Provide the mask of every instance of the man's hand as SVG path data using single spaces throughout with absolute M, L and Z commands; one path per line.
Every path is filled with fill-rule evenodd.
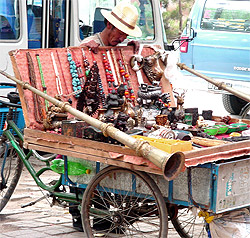
M 138 41 L 133 40 L 129 41 L 127 45 L 133 45 L 134 47 L 134 53 L 137 54 L 139 50 L 140 45 L 139 41 Z
M 83 43 L 79 46 L 85 46 L 89 48 L 93 51 L 93 53 L 97 54 L 99 46 L 101 45 L 97 43 L 93 40 L 92 40 L 86 43 Z

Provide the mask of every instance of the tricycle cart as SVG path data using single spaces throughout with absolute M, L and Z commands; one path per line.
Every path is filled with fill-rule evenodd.
M 10 197 L 19 178 L 23 162 L 26 167 L 38 185 L 49 192 L 51 197 L 61 203 L 74 204 L 80 207 L 83 226 L 88 237 L 167 237 L 169 218 L 181 237 L 207 237 L 206 225 L 212 215 L 219 214 L 236 209 L 249 206 L 249 164 L 250 140 L 234 143 L 227 143 L 207 148 L 179 152 L 180 147 L 175 151 L 166 152 L 151 146 L 132 137 L 120 131 L 109 124 L 101 122 L 76 110 L 77 99 L 72 92 L 72 82 L 64 79 L 71 78 L 67 56 L 74 55 L 74 61 L 83 62 L 83 57 L 93 58 L 99 65 L 101 81 L 103 85 L 104 93 L 108 93 L 108 82 L 103 81 L 105 70 L 100 66 L 102 61 L 102 54 L 93 55 L 84 48 L 75 47 L 70 49 L 22 50 L 14 51 L 10 53 L 16 78 L 10 77 L 17 82 L 26 125 L 23 136 L 13 121 L 8 120 L 8 126 L 1 139 L 2 144 L 1 161 L 2 173 L 1 190 L 3 194 L 0 205 L 0 211 L 4 207 Z M 78 128 L 85 128 L 86 124 L 78 122 L 66 124 L 61 135 L 50 129 L 44 130 L 40 120 L 44 116 L 36 114 L 48 105 L 53 106 L 49 102 L 58 107 L 63 108 L 62 114 L 68 112 L 94 126 L 84 130 Z M 45 159 L 37 156 L 36 150 L 63 155 L 63 166 L 53 167 L 54 158 Z M 41 175 L 52 170 L 60 173 L 60 178 L 49 185 L 45 184 L 41 179 Z M 35 171 L 28 159 L 33 156 L 45 162 L 45 166 L 39 171 Z M 161 80 L 161 86 L 164 92 L 169 92 L 173 103 L 173 97 L 168 80 L 163 76 Z M 137 78 L 137 74 L 129 68 L 131 76 L 131 86 L 137 94 L 139 82 L 132 79 Z M 125 46 L 122 50 L 124 57 L 124 62 L 129 62 L 133 49 Z M 68 91 L 66 97 L 60 101 L 49 96 Z M 156 52 L 150 47 L 145 47 L 142 53 L 143 58 Z M 73 171 L 71 166 L 80 166 L 83 171 L 80 175 Z M 40 90 L 44 91 L 43 99 L 34 97 Z M 74 189 L 74 193 L 63 189 L 66 185 Z M 14 171 L 12 181 L 9 176 L 9 171 Z M 142 71 L 142 78 L 144 82 L 148 79 Z M 64 102 L 70 98 L 72 107 Z M 11 133 L 10 128 L 16 132 L 17 138 Z M 99 135 L 106 134 L 106 141 Z M 28 84 L 29 80 L 33 83 L 33 88 Z M 14 157 L 18 166 L 14 167 Z M 203 211 L 198 214 L 195 210 Z M 248 120 L 243 121 L 250 125 Z

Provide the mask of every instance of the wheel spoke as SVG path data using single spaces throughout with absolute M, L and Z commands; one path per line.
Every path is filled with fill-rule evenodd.
M 172 223 L 174 227 L 181 237 L 186 238 L 204 238 L 208 236 L 205 226 L 206 224 L 203 218 L 199 218 L 197 215 L 193 214 L 191 210 L 188 208 L 178 208 L 178 214 L 176 218 L 172 219 Z

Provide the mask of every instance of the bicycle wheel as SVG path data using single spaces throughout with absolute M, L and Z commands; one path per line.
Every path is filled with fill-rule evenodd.
M 91 181 L 85 190 L 82 202 L 82 220 L 85 231 L 88 237 L 94 237 L 102 234 L 105 237 L 111 237 L 115 234 L 119 237 L 155 237 L 159 237 L 166 238 L 168 229 L 168 215 L 166 205 L 163 197 L 158 187 L 152 179 L 146 173 L 137 171 L 132 171 L 128 169 L 110 166 L 99 172 Z
M 207 238 L 208 234 L 206 230 L 206 225 L 205 221 L 203 217 L 199 217 L 197 214 L 193 214 L 193 213 L 190 209 L 190 208 L 177 207 L 178 210 L 176 216 L 171 219 L 171 221 L 175 229 L 182 238 Z
M 0 147 L 0 200 L 0 213 L 4 207 L 5 207 L 14 191 L 17 184 L 21 175 L 23 164 L 20 158 L 18 157 L 16 152 L 12 145 L 8 142 L 4 142 Z M 6 159 L 5 157 L 6 154 Z

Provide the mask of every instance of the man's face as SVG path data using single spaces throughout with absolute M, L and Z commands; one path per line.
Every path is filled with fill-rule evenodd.
M 128 35 L 125 33 L 121 31 L 115 27 L 113 26 L 108 38 L 109 44 L 111 46 L 115 46 L 120 43 L 124 41 L 127 37 Z

